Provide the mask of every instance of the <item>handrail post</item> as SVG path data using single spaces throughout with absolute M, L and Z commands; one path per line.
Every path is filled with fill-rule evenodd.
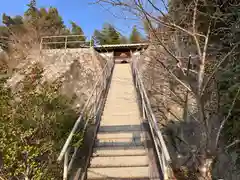
M 143 95 L 141 95 L 142 97 L 142 109 L 143 119 L 145 120 L 146 119 L 145 110 L 145 102 L 143 98 Z
M 68 149 L 64 156 L 64 169 L 63 176 L 63 180 L 67 180 L 68 172 L 68 161 L 69 149 Z
M 40 43 L 40 54 L 42 50 L 43 37 L 42 36 Z
M 95 95 L 94 108 L 94 125 L 96 123 L 97 119 L 97 93 L 98 87 L 96 87 Z
M 65 36 L 65 49 L 67 49 L 67 44 L 68 36 Z
M 90 49 L 92 46 L 92 41 L 93 39 L 91 35 L 90 42 Z

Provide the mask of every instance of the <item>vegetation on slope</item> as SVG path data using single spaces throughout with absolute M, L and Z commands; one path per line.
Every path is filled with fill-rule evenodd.
M 77 112 L 73 109 L 71 99 L 69 99 L 59 93 L 59 83 L 57 82 L 49 84 L 47 83 L 40 85 L 39 81 L 40 81 L 42 70 L 40 66 L 37 63 L 31 71 L 19 85 L 20 90 L 14 93 L 9 89 L 4 87 L 5 79 L 1 79 L 0 94 L 0 150 L 1 148 L 0 157 L 1 166 L 0 173 L 0 177 L 7 179 L 17 178 L 18 179 L 61 179 L 61 169 L 56 161 L 56 159 L 68 133 L 71 129 L 77 117 Z
M 37 8 L 36 1 L 32 0 L 28 6 L 28 10 L 21 16 L 11 17 L 3 13 L 3 20 L 4 26 L 0 26 L 0 45 L 5 51 L 3 57 L 1 51 L 0 68 L 0 179 L 34 179 L 38 180 L 61 179 L 62 173 L 62 164 L 56 161 L 62 147 L 78 116 L 78 113 L 74 107 L 74 99 L 62 95 L 62 83 L 57 81 L 55 82 L 42 82 L 43 69 L 40 64 L 36 64 L 30 69 L 26 69 L 27 74 L 24 74 L 25 78 L 19 82 L 15 88 L 8 88 L 6 82 L 17 69 L 19 63 L 23 62 L 28 56 L 31 51 L 38 48 L 41 37 L 47 35 L 76 34 L 83 34 L 82 30 L 76 23 L 72 22 L 72 27 L 70 30 L 66 28 L 57 9 L 52 7 L 48 9 L 42 8 Z M 82 145 L 79 140 L 77 134 L 73 141 L 78 146 Z M 36 56 L 28 59 L 35 62 Z M 80 40 L 86 41 L 83 35 Z M 19 72 L 25 71 L 25 69 L 19 69 Z

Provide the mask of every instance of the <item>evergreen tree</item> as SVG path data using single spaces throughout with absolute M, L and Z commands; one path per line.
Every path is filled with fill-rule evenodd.
M 22 16 L 18 16 L 20 15 L 13 17 L 8 16 L 4 13 L 3 12 L 2 19 L 3 25 L 4 23 L 7 27 L 14 26 L 22 25 L 23 24 L 23 20 Z
M 120 33 L 111 25 L 109 24 L 104 24 L 103 29 L 100 31 L 96 30 L 94 31 L 95 43 L 100 44 L 120 44 L 121 42 L 121 37 Z
M 28 8 L 26 12 L 24 14 L 27 18 L 28 19 L 32 20 L 33 22 L 34 23 L 33 19 L 34 20 L 35 20 L 37 19 L 39 14 L 38 11 L 36 3 L 36 0 L 31 0 L 29 4 L 27 4 Z
M 42 36 L 61 35 L 67 35 L 72 34 L 79 35 L 84 34 L 81 28 L 75 23 L 71 21 L 72 29 L 67 29 L 59 13 L 57 8 L 51 7 L 49 9 L 43 8 L 37 8 L 36 0 L 32 0 L 27 4 L 28 8 L 24 14 L 24 16 L 17 16 L 13 17 L 6 15 L 8 14 L 3 13 L 2 17 L 2 21 L 4 25 L 0 29 L 0 36 L 6 36 L 10 35 L 9 28 L 14 35 L 20 38 L 27 33 L 29 33 L 29 39 L 35 40 L 39 41 Z M 77 39 L 71 40 L 74 41 L 85 41 L 85 37 L 78 37 Z M 60 38 L 54 38 L 50 40 L 56 42 L 61 41 L 65 41 Z M 59 47 L 63 45 L 59 44 L 56 46 Z
M 38 25 L 40 26 L 44 26 L 45 24 L 45 31 L 49 33 L 47 34 L 54 34 L 52 35 L 57 34 L 55 35 L 61 34 L 61 31 L 65 28 L 62 18 L 59 14 L 57 9 L 53 7 L 50 7 L 46 15 L 44 16 L 45 13 L 42 9 L 42 18 L 40 20 L 42 19 L 43 23 Z
M 8 27 L 14 24 L 14 23 L 13 19 L 9 16 L 8 16 L 4 13 L 3 12 L 2 19 L 3 24 L 4 24 Z
M 70 23 L 72 27 L 71 28 L 71 33 L 69 34 L 76 35 L 80 35 L 82 36 L 74 37 L 76 36 L 68 37 L 68 41 L 71 41 L 75 43 L 71 43 L 67 46 L 73 48 L 75 48 L 79 47 L 80 46 L 85 45 L 85 41 L 86 39 L 83 32 L 82 28 L 75 23 L 76 22 L 71 21 Z M 80 42 L 77 42 L 78 41 Z
M 96 30 L 95 29 L 93 36 L 94 45 L 95 44 L 105 44 L 104 41 L 104 37 L 102 33 L 100 31 Z
M 48 13 L 48 11 L 44 8 L 40 8 L 39 11 L 41 17 L 47 17 Z
M 85 39 L 84 34 L 82 28 L 75 23 L 76 22 L 71 21 L 71 27 L 72 25 L 71 34 L 76 35 L 84 35 L 78 38 L 80 41 L 85 41 L 86 37 Z
M 22 25 L 23 23 L 23 17 L 19 15 L 15 16 L 14 18 L 12 18 L 14 25 Z
M 108 44 L 120 44 L 121 42 L 120 37 L 120 33 L 116 31 L 116 29 L 111 25 L 109 25 L 108 33 L 107 36 L 109 40 Z
M 143 41 L 142 37 L 140 33 L 137 29 L 136 26 L 134 26 L 131 33 L 130 38 L 130 43 L 139 43 Z
M 2 17 L 2 21 L 5 26 L 1 26 L 0 31 L 0 37 L 2 36 L 6 37 L 5 38 L 10 36 L 11 33 L 9 32 L 14 32 L 15 35 L 17 35 L 25 32 L 24 23 L 23 25 L 23 20 L 22 16 L 18 16 L 12 17 L 9 16 L 4 13 L 3 13 Z M 6 43 L 5 42 L 5 47 L 9 46 Z

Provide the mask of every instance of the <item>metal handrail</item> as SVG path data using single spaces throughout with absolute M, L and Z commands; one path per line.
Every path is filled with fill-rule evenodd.
M 71 169 L 75 158 L 79 149 L 79 147 L 75 147 L 71 144 L 73 140 L 74 134 L 78 133 L 85 132 L 87 128 L 90 123 L 94 125 L 98 124 L 97 120 L 99 120 L 97 118 L 99 114 L 99 110 L 104 101 L 104 97 L 103 97 L 111 77 L 112 72 L 114 65 L 114 63 L 112 59 L 108 60 L 103 69 L 101 72 L 101 74 L 97 80 L 90 95 L 83 108 L 78 119 L 76 121 L 63 147 L 57 160 L 60 162 L 64 159 L 64 164 L 63 179 L 66 180 Z
M 157 155 L 158 161 L 160 165 L 161 171 L 162 177 L 163 175 L 163 180 L 170 179 L 170 178 L 172 171 L 170 164 L 171 164 L 171 160 L 164 140 L 156 119 L 151 107 L 150 101 L 147 95 L 142 79 L 137 66 L 139 61 L 140 60 L 137 59 L 133 60 L 131 65 L 132 69 L 132 72 L 135 86 L 140 98 L 141 106 L 142 110 L 143 118 L 147 120 L 148 123 L 150 128 L 150 132 L 153 140 L 154 145 Z
M 75 38 L 82 37 L 86 38 L 85 37 L 84 35 L 61 35 L 57 36 L 45 36 L 41 37 L 40 46 L 40 51 L 45 48 L 45 45 L 52 45 L 56 44 L 54 45 L 60 44 L 64 45 L 64 49 L 67 49 L 69 44 L 79 44 L 77 43 L 85 45 L 85 47 L 89 47 L 93 46 L 91 44 L 91 39 L 88 41 L 81 41 L 79 40 L 69 41 L 69 38 Z M 58 37 L 59 40 L 60 41 L 51 41 L 52 40 L 57 39 Z M 45 40 L 51 40 L 49 41 L 51 42 L 45 42 Z M 59 38 L 61 38 L 64 40 L 61 40 Z M 87 45 L 88 44 L 90 45 Z

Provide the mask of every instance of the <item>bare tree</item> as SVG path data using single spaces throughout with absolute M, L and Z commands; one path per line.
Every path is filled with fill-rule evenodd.
M 211 174 L 211 170 L 213 162 L 217 154 L 219 142 L 219 138 L 222 132 L 224 126 L 228 120 L 237 98 L 239 94 L 239 89 L 229 110 L 229 115 L 220 122 L 218 127 L 213 127 L 212 117 L 208 114 L 212 112 L 208 109 L 210 105 L 209 94 L 210 87 L 214 86 L 213 78 L 220 67 L 239 46 L 239 42 L 230 48 L 232 49 L 227 53 L 213 65 L 213 69 L 210 73 L 206 72 L 206 69 L 210 60 L 208 57 L 208 49 L 210 46 L 209 41 L 213 32 L 213 23 L 215 19 L 210 13 L 208 16 L 207 27 L 205 32 L 199 31 L 199 26 L 197 20 L 202 13 L 200 8 L 205 2 L 201 0 L 194 0 L 185 7 L 185 11 L 189 11 L 191 15 L 191 19 L 183 19 L 187 23 L 179 23 L 172 17 L 168 15 L 169 10 L 165 0 L 158 1 L 148 0 L 145 1 L 141 0 L 98 0 L 97 3 L 106 4 L 104 3 L 110 4 L 115 7 L 119 7 L 126 11 L 133 13 L 134 15 L 147 22 L 150 36 L 150 45 L 154 47 L 155 53 L 151 58 L 155 59 L 155 63 L 159 63 L 164 71 L 187 92 L 185 98 L 181 100 L 183 103 L 187 103 L 189 94 L 193 96 L 196 102 L 197 114 L 192 116 L 198 123 L 199 127 L 201 130 L 201 139 L 199 145 L 193 154 L 195 158 L 193 170 L 195 178 L 200 180 L 205 179 L 212 179 Z M 182 37 L 187 38 L 187 40 L 191 42 L 191 47 L 186 46 L 186 44 L 180 42 Z M 188 53 L 185 58 L 179 57 L 186 48 Z M 161 54 L 163 53 L 172 63 L 166 62 Z M 230 146 L 240 142 L 237 140 L 229 145 Z M 189 64 L 195 64 L 195 67 L 191 69 Z M 191 142 L 187 144 L 191 147 Z M 158 24 L 158 28 L 154 26 Z

